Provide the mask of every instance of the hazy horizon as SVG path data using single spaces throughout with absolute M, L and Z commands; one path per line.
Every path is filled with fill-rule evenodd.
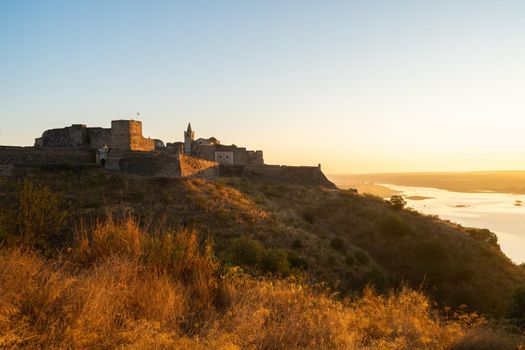
M 267 163 L 298 165 L 321 165 L 326 174 L 450 171 L 524 170 L 525 82 L 525 20 L 525 2 L 519 1 L 344 1 L 189 2 L 93 1 L 16 1 L 0 3 L 0 145 L 30 145 L 46 129 L 62 127 L 77 123 L 108 128 L 112 119 L 142 119 L 144 135 L 167 142 L 180 141 L 187 123 L 191 122 L 197 137 L 215 136 L 224 143 L 262 149 Z

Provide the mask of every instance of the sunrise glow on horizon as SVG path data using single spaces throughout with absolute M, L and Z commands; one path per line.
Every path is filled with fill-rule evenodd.
M 0 145 L 31 145 L 44 129 L 59 128 L 76 123 L 107 127 L 112 119 L 142 119 L 144 135 L 168 142 L 181 141 L 187 122 L 191 122 L 198 138 L 215 136 L 225 144 L 237 144 L 262 151 L 268 164 L 321 165 L 325 173 L 504 170 L 525 170 L 525 20 L 525 1 L 327 1 L 231 1 L 159 2 L 94 0 L 90 1 L 5 1 L 0 4 Z

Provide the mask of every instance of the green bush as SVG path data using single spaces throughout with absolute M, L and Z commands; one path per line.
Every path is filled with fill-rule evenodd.
M 52 192 L 49 188 L 35 185 L 26 180 L 23 185 L 19 193 L 18 206 L 16 216 L 16 231 L 17 235 L 16 240 L 28 245 L 40 247 L 48 245 L 51 239 L 58 236 L 65 225 L 69 215 L 68 211 L 62 209 L 62 197 L 58 194 Z
M 287 258 L 289 262 L 291 268 L 300 269 L 306 269 L 308 266 L 308 261 L 304 258 L 298 255 L 297 253 L 293 252 L 288 252 L 287 254 Z
M 235 264 L 245 266 L 251 266 L 253 267 L 259 265 L 261 261 L 265 254 L 265 250 L 263 246 L 257 241 L 246 237 L 242 237 L 233 241 L 229 249 L 227 255 L 229 260 Z
M 285 251 L 278 249 L 272 249 L 267 251 L 263 258 L 261 262 L 261 266 L 263 271 L 272 273 L 284 276 L 288 275 L 290 272 L 290 263 L 288 260 L 287 254 Z
M 411 232 L 410 228 L 400 216 L 396 215 L 390 214 L 380 221 L 378 229 L 381 234 L 385 237 L 390 238 L 398 238 L 406 235 Z

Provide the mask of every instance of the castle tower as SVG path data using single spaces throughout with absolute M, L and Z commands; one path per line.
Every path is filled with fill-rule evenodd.
M 194 134 L 195 134 L 192 130 L 191 125 L 189 122 L 188 125 L 187 129 L 184 133 L 184 153 L 189 154 L 191 154 L 192 148 L 192 143 L 194 139 Z
M 142 125 L 141 121 L 131 120 L 113 120 L 111 123 L 111 148 L 124 150 L 143 151 L 150 151 L 154 150 L 154 144 L 153 140 L 144 138 L 142 134 Z

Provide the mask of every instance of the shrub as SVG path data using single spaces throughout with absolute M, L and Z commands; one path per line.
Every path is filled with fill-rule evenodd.
M 261 266 L 263 271 L 272 273 L 284 276 L 288 275 L 290 272 L 290 263 L 288 260 L 287 254 L 285 251 L 278 249 L 271 249 L 266 252 L 261 262 Z
M 483 243 L 485 243 L 498 248 L 500 247 L 498 243 L 498 238 L 496 234 L 487 229 L 466 229 L 467 233 L 473 238 Z
M 411 232 L 410 228 L 401 217 L 397 215 L 389 214 L 384 219 L 380 221 L 379 226 L 379 231 L 384 237 L 391 238 L 398 238 L 406 235 Z
M 308 261 L 304 258 L 298 255 L 297 253 L 293 252 L 288 252 L 287 254 L 287 258 L 289 262 L 291 268 L 302 269 L 306 269 L 308 266 Z
M 52 238 L 59 236 L 66 223 L 69 213 L 61 208 L 63 198 L 46 187 L 35 185 L 27 180 L 25 180 L 19 194 L 18 206 L 16 215 L 17 239 L 28 245 L 40 247 L 47 246 Z
M 259 265 L 265 253 L 264 247 L 258 241 L 244 237 L 242 237 L 233 241 L 228 251 L 227 256 L 230 261 L 236 264 L 243 266 L 251 266 L 253 267 Z
M 332 239 L 330 243 L 330 247 L 338 251 L 344 251 L 346 247 L 345 244 L 345 242 L 340 238 L 334 238 L 336 239 Z
M 145 239 L 145 234 L 140 228 L 138 222 L 130 216 L 123 220 L 115 220 L 111 214 L 108 214 L 105 220 L 96 222 L 94 226 L 88 227 L 82 224 L 75 230 L 75 241 L 76 241 L 74 253 L 76 258 L 84 264 L 88 264 L 114 256 L 119 256 L 128 258 L 134 260 L 140 259 Z
M 399 210 L 403 209 L 406 205 L 407 204 L 404 198 L 400 195 L 392 195 L 390 199 L 390 205 L 395 209 Z

